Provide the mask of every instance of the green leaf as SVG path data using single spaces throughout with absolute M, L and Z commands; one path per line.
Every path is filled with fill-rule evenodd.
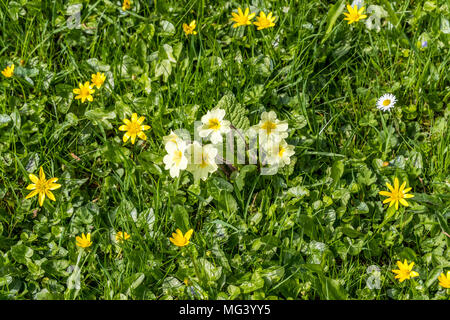
M 216 108 L 224 109 L 226 112 L 225 118 L 232 122 L 233 126 L 239 129 L 245 130 L 250 127 L 250 123 L 248 117 L 247 119 L 248 110 L 243 107 L 240 103 L 238 103 L 233 93 L 229 92 L 223 96 L 216 106 Z
M 323 298 L 327 300 L 346 300 L 347 298 L 347 292 L 342 288 L 337 280 L 326 277 L 319 273 L 319 278 L 321 286 L 321 290 L 323 295 Z
M 388 13 L 392 24 L 395 28 L 398 26 L 399 22 L 399 20 L 391 4 L 391 1 L 387 0 L 381 0 Z
M 331 169 L 331 177 L 333 180 L 332 186 L 335 187 L 339 181 L 339 180 L 342 176 L 344 171 L 344 164 L 342 160 L 338 160 L 334 162 Z
M 111 120 L 116 118 L 116 114 L 113 110 L 109 112 L 101 108 L 95 108 L 97 109 L 90 110 L 85 112 L 85 117 L 89 120 L 90 120 L 96 125 L 100 125 L 105 126 L 103 127 L 110 130 L 113 128 L 111 124 L 108 120 Z
M 9 115 L 5 114 L 0 114 L 0 126 L 5 126 L 11 121 L 12 121 L 11 117 Z
M 337 19 L 342 13 L 345 7 L 345 0 L 340 0 L 334 4 L 330 9 L 328 12 L 327 19 L 327 28 L 325 33 L 325 37 L 321 40 L 322 45 L 326 40 L 331 32 L 332 31 Z
M 15 127 L 19 130 L 20 130 L 21 126 L 21 119 L 20 114 L 17 108 L 15 106 L 14 109 L 12 113 L 10 114 L 10 118 L 11 118 Z
M 198 261 L 199 267 L 203 277 L 208 283 L 209 285 L 216 286 L 217 284 L 217 280 L 221 277 L 222 273 L 222 267 L 220 266 L 216 266 L 204 258 L 199 258 Z
M 160 23 L 160 27 L 159 34 L 161 36 L 167 37 L 175 35 L 176 31 L 175 26 L 170 22 L 166 20 L 162 20 Z
M 171 75 L 172 71 L 172 66 L 170 60 L 166 59 L 161 61 L 156 65 L 155 70 L 155 78 L 158 78 L 162 76 L 164 82 L 166 82 L 168 81 L 168 77 Z
M 184 206 L 178 205 L 178 204 L 174 206 L 172 210 L 174 219 L 175 219 L 176 226 L 184 232 L 185 232 L 190 229 L 189 228 L 189 215 Z
M 255 273 L 252 275 L 252 279 L 249 281 L 245 281 L 239 286 L 242 293 L 249 293 L 255 291 L 264 287 L 264 279 L 258 274 L 260 273 Z
M 21 263 L 26 264 L 30 259 L 33 256 L 34 250 L 19 242 L 18 244 L 14 245 L 11 249 L 11 253 L 13 258 L 17 261 Z
M 245 166 L 241 168 L 237 174 L 237 176 L 235 182 L 237 187 L 239 191 L 242 191 L 245 185 L 245 179 L 248 173 L 250 173 L 256 171 L 256 165 L 245 165 Z

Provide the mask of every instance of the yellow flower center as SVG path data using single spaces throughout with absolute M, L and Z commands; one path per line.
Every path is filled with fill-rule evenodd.
M 284 147 L 280 146 L 279 152 L 278 155 L 281 159 L 286 149 Z
M 132 136 L 133 135 L 137 135 L 140 131 L 141 133 L 141 127 L 139 123 L 137 122 L 132 122 L 128 125 L 127 130 L 128 135 Z
M 192 27 L 186 24 L 184 26 L 183 24 L 184 33 L 185 31 L 186 35 L 191 34 L 193 34 L 195 27 L 196 26 L 192 26 Z
M 207 157 L 205 157 L 205 156 L 202 152 L 202 163 L 200 165 L 201 168 L 206 168 L 204 167 L 208 166 Z
M 48 189 L 49 191 L 48 181 L 44 179 L 43 180 L 39 179 L 37 183 L 35 184 L 36 188 L 35 190 L 39 191 L 37 192 L 40 193 L 45 193 Z
M 80 94 L 82 97 L 86 97 L 90 95 L 90 90 L 88 86 L 82 86 L 84 87 L 80 88 Z
M 209 129 L 212 129 L 216 131 L 220 129 L 221 125 L 219 120 L 216 118 L 211 118 L 213 119 L 209 119 Z
M 236 17 L 236 21 L 238 24 L 247 25 L 249 21 L 248 16 L 238 16 L 240 17 Z
M 410 278 L 411 271 L 410 270 L 402 269 L 399 274 L 401 278 Z
M 404 197 L 404 195 L 402 191 L 398 190 L 395 190 L 395 188 L 393 192 L 392 190 L 391 197 L 394 201 L 395 200 L 403 199 Z
M 176 164 L 178 166 L 181 161 L 182 157 L 182 152 L 178 150 L 174 152 L 174 155 L 173 160 Z
M 387 99 L 383 101 L 383 105 L 386 106 L 388 106 L 391 102 L 391 100 Z
M 258 22 L 259 22 L 259 27 L 263 28 L 267 28 L 270 27 L 271 21 L 269 19 L 261 18 L 260 18 Z
M 264 130 L 266 130 L 268 136 L 269 135 L 270 135 L 273 130 L 276 129 L 276 125 L 275 123 L 270 121 L 271 120 L 267 120 L 266 122 L 262 124 L 261 128 Z

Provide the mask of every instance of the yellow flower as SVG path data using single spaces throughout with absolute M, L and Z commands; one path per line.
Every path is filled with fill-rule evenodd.
M 412 271 L 413 265 L 414 267 L 414 262 L 412 262 L 408 266 L 407 260 L 405 259 L 403 264 L 401 261 L 397 261 L 397 264 L 399 268 L 398 270 L 391 270 L 396 274 L 395 278 L 400 280 L 399 281 L 399 282 L 403 282 L 404 280 L 419 276 L 418 272 Z
M 129 0 L 124 0 L 122 6 L 122 10 L 125 11 L 131 8 L 131 1 Z
M 128 240 L 130 237 L 130 235 L 125 232 L 119 231 L 118 233 L 117 231 L 116 237 L 116 241 Z
M 34 190 L 26 196 L 26 199 L 30 198 L 38 194 L 39 194 L 38 201 L 39 199 L 39 205 L 42 206 L 46 196 L 52 201 L 56 201 L 56 200 L 51 190 L 55 190 L 61 187 L 61 185 L 55 183 L 59 178 L 53 178 L 46 180 L 44 171 L 40 166 L 39 178 L 33 174 L 29 174 L 29 177 L 33 184 L 28 185 L 26 189 L 29 190 Z
M 77 236 L 76 237 L 76 245 L 82 248 L 86 248 L 92 245 L 90 232 L 85 235 L 83 232 L 81 237 Z
M 73 93 L 76 94 L 75 99 L 81 99 L 82 101 L 82 103 L 84 103 L 86 99 L 91 102 L 92 101 L 93 101 L 92 93 L 96 92 L 95 91 L 89 83 L 87 80 L 84 84 L 84 85 L 81 83 L 79 83 L 79 88 L 73 89 Z
M 134 144 L 136 139 L 136 136 L 144 140 L 147 140 L 147 137 L 143 131 L 150 129 L 150 125 L 142 125 L 142 124 L 145 119 L 146 118 L 142 116 L 138 119 L 137 113 L 133 113 L 131 118 L 131 122 L 129 119 L 125 119 L 122 121 L 126 124 L 119 127 L 120 132 L 121 131 L 128 131 L 124 134 L 123 138 L 123 142 L 127 142 L 130 137 L 131 139 L 132 144 Z
M 104 74 L 104 73 L 97 72 L 97 74 L 92 74 L 92 82 L 91 87 L 96 86 L 98 90 L 101 86 L 102 86 L 105 81 L 106 77 Z
M 450 287 L 450 271 L 447 271 L 447 274 L 441 273 L 441 274 L 438 278 L 439 282 L 439 286 L 440 285 L 445 288 L 449 289 Z
M 8 78 L 13 76 L 14 72 L 14 64 L 10 65 L 12 66 L 8 66 L 2 71 L 1 72 L 4 76 Z
M 254 13 L 249 14 L 249 8 L 246 8 L 244 13 L 243 13 L 241 8 L 238 8 L 238 14 L 237 14 L 234 12 L 232 12 L 232 14 L 233 18 L 231 20 L 235 22 L 236 22 L 233 26 L 233 28 L 237 28 L 239 26 L 243 26 L 250 25 L 252 24 L 251 19 L 253 19 L 254 18 L 256 14 Z
M 407 188 L 405 189 L 406 184 L 406 180 L 399 188 L 399 181 L 396 177 L 394 180 L 394 186 L 393 188 L 391 184 L 387 183 L 387 187 L 389 188 L 390 192 L 388 191 L 380 191 L 379 194 L 384 196 L 388 196 L 390 198 L 385 199 L 382 203 L 386 203 L 390 202 L 389 208 L 390 207 L 395 204 L 395 209 L 397 210 L 398 209 L 398 205 L 399 201 L 403 206 L 409 206 L 408 202 L 404 199 L 415 197 L 411 194 L 407 194 L 407 192 L 411 190 L 413 188 Z
M 197 32 L 193 30 L 196 28 L 196 21 L 194 20 L 188 25 L 185 23 L 184 22 L 182 26 L 185 33 L 187 35 L 191 34 L 196 35 L 197 33 Z
M 367 15 L 364 15 L 362 14 L 365 8 L 363 7 L 361 7 L 358 11 L 357 5 L 353 6 L 355 7 L 353 8 L 348 4 L 347 3 L 347 8 L 349 13 L 345 13 L 343 14 L 347 17 L 343 19 L 346 20 L 348 20 L 348 24 L 359 21 L 361 19 L 367 18 Z
M 179 228 L 178 230 L 177 228 L 176 233 L 172 233 L 172 237 L 168 239 L 173 243 L 173 244 L 179 247 L 181 247 L 185 246 L 189 244 L 189 240 L 193 232 L 193 229 L 191 229 L 185 233 L 185 235 L 184 236 Z
M 254 26 L 255 25 L 258 27 L 257 30 L 261 30 L 267 28 L 275 26 L 274 20 L 275 22 L 276 17 L 272 17 L 272 12 L 271 12 L 266 16 L 264 12 L 260 12 L 260 15 L 256 17 L 257 22 L 254 22 Z

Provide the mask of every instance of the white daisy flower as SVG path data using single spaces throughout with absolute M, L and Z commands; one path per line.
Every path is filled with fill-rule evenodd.
M 290 164 L 290 157 L 295 154 L 294 147 L 293 145 L 288 145 L 284 139 L 278 143 L 274 143 L 268 142 L 262 145 L 264 153 L 265 152 L 267 164 L 270 165 L 276 166 L 281 168 L 285 166 Z
M 215 157 L 218 155 L 218 150 L 211 144 L 203 146 L 196 141 L 193 142 L 193 143 L 187 146 L 186 153 L 188 159 L 188 163 L 187 170 L 191 172 L 194 176 L 194 180 L 197 181 L 201 179 L 205 181 L 207 178 L 209 173 L 212 173 L 216 171 L 218 167 L 215 161 Z
M 258 125 L 252 127 L 256 130 L 259 135 L 260 141 L 264 142 L 268 141 L 277 143 L 288 136 L 288 123 L 285 121 L 281 121 L 277 119 L 277 114 L 273 111 L 268 112 L 262 112 L 261 119 Z
M 170 170 L 170 174 L 172 178 L 178 177 L 181 170 L 185 170 L 188 164 L 188 160 L 184 154 L 185 148 L 186 150 L 186 145 L 184 141 L 178 140 L 177 142 L 169 141 L 166 143 L 165 148 L 168 154 L 162 159 L 165 165 L 165 170 Z
M 197 129 L 200 137 L 204 138 L 210 135 L 210 139 L 213 144 L 219 143 L 223 141 L 222 134 L 227 134 L 230 130 L 230 121 L 223 119 L 225 115 L 225 110 L 221 109 L 213 109 L 215 110 L 208 111 L 206 115 L 201 118 L 203 125 L 198 127 Z
M 391 94 L 385 94 L 379 98 L 377 102 L 377 108 L 383 111 L 385 111 L 389 110 L 394 107 L 394 106 L 396 102 L 397 101 L 395 96 Z

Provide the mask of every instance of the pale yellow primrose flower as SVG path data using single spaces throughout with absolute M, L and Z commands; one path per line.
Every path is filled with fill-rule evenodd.
M 294 146 L 290 145 L 283 139 L 279 143 L 275 143 L 267 141 L 265 144 L 262 144 L 263 148 L 267 155 L 267 163 L 270 165 L 277 166 L 280 168 L 284 167 L 285 165 L 289 165 L 291 161 L 290 157 L 295 154 Z
M 178 177 L 181 170 L 185 170 L 188 164 L 188 160 L 184 154 L 186 147 L 186 143 L 181 140 L 177 142 L 168 141 L 165 146 L 165 148 L 168 154 L 162 159 L 165 165 L 165 170 L 170 170 L 170 174 L 172 178 Z
M 288 136 L 288 123 L 285 121 L 281 121 L 277 119 L 277 114 L 273 111 L 268 112 L 262 112 L 260 123 L 252 127 L 253 130 L 256 130 L 259 135 L 260 142 L 266 143 L 267 141 L 277 143 Z
M 193 174 L 195 181 L 199 181 L 201 178 L 204 182 L 207 178 L 209 173 L 215 172 L 219 168 L 215 162 L 215 158 L 218 154 L 218 150 L 211 144 L 206 145 L 202 146 L 196 141 L 195 141 L 186 148 L 186 154 L 188 162 L 187 170 Z
M 165 145 L 169 142 L 174 142 L 172 143 L 178 144 L 178 142 L 183 141 L 180 137 L 171 130 L 170 134 L 168 136 L 164 136 L 163 139 L 163 144 Z
M 225 115 L 225 110 L 221 109 L 213 109 L 215 110 L 208 111 L 206 115 L 202 116 L 201 120 L 204 125 L 197 127 L 198 132 L 200 137 L 205 138 L 209 136 L 212 143 L 215 144 L 219 143 L 223 141 L 222 134 L 226 134 L 231 130 L 230 125 L 230 121 L 223 119 Z

